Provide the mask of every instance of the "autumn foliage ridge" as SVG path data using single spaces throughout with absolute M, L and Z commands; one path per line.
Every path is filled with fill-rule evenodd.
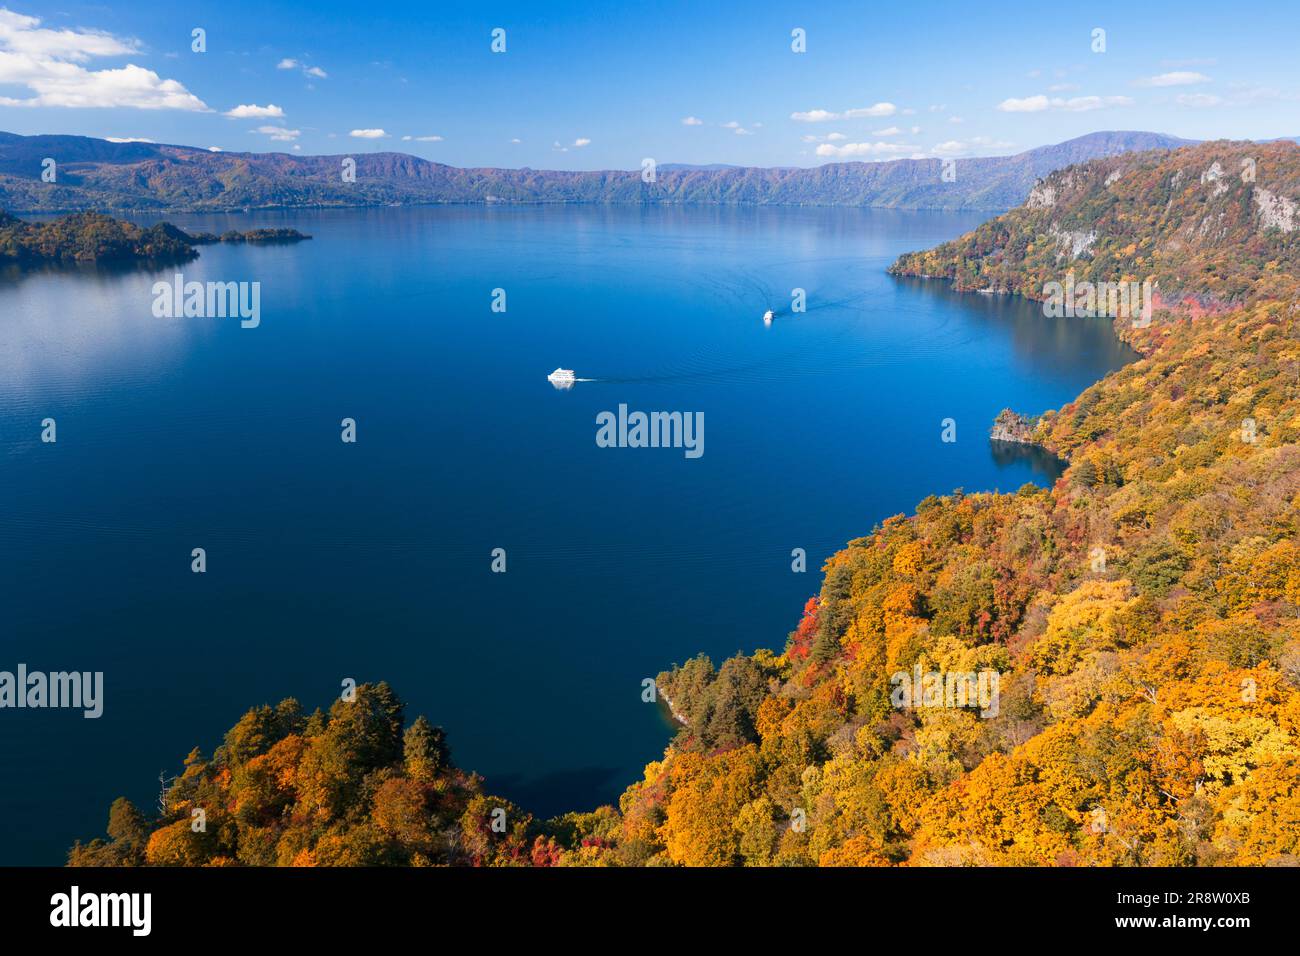
M 1300 859 L 1300 338 L 1298 302 L 1300 150 L 1295 144 L 1212 144 L 1090 161 L 1046 177 L 1027 204 L 938 249 L 902 257 L 894 272 L 946 278 L 962 288 L 1031 296 L 1069 269 L 1092 281 L 1155 278 L 1164 296 L 1149 328 L 1116 327 L 1144 356 L 1038 420 L 1033 438 L 1070 462 L 1054 488 L 930 497 L 834 554 L 785 647 L 713 663 L 702 656 L 659 676 L 658 685 L 683 723 L 674 741 L 612 807 L 541 821 L 485 792 L 479 779 L 452 766 L 441 732 L 420 719 L 406 728 L 400 704 L 385 685 L 361 687 L 357 700 L 305 717 L 293 702 L 249 711 L 210 758 L 193 752 L 157 820 L 118 800 L 107 839 L 73 848 L 72 864 L 428 864 L 765 866 L 1086 865 L 1296 865 Z M 996 717 L 969 706 L 900 707 L 891 696 L 891 674 L 996 671 L 1001 695 Z M 206 810 L 206 833 L 192 831 L 192 810 Z M 505 828 L 492 826 L 494 808 L 505 808 Z

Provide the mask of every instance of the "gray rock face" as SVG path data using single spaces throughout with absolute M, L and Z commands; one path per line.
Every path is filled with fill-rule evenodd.
M 1024 416 L 1009 409 L 1004 409 L 996 418 L 990 434 L 991 440 L 1023 444 L 1035 444 L 1033 433 L 1038 420 Z

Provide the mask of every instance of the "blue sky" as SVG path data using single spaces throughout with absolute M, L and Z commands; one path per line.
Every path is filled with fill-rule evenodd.
M 333 153 L 397 150 L 456 165 L 583 169 L 639 167 L 644 156 L 661 162 L 812 165 L 839 160 L 1006 154 L 1101 129 L 1142 129 L 1196 138 L 1264 138 L 1300 135 L 1300 73 L 1294 66 L 1300 15 L 1294 2 L 1074 3 L 914 3 L 644 3 L 607 8 L 562 2 L 456 4 L 319 0 L 311 3 L 39 2 L 0 0 L 0 129 L 20 133 L 71 133 L 248 151 Z M 195 27 L 206 30 L 206 53 L 190 50 Z M 806 30 L 806 53 L 791 51 L 794 28 Z M 491 52 L 493 29 L 505 29 L 505 53 Z M 1093 52 L 1096 28 L 1105 30 L 1105 52 Z

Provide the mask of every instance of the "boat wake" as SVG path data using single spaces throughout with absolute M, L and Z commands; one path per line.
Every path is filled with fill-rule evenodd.
M 858 259 L 842 261 L 849 273 L 821 286 L 830 292 L 810 296 L 801 310 L 792 307 L 765 276 L 777 267 L 788 269 L 793 262 L 696 277 L 700 305 L 723 314 L 727 322 L 753 323 L 760 330 L 799 329 L 805 316 L 819 320 L 793 335 L 776 335 L 748 355 L 736 353 L 736 340 L 719 340 L 685 351 L 658 367 L 574 380 L 615 385 L 682 384 L 755 386 L 838 372 L 891 366 L 905 360 L 900 350 L 913 360 L 964 345 L 969 335 L 954 340 L 949 318 L 936 325 L 918 322 L 919 333 L 902 342 L 871 334 L 871 327 L 879 323 L 910 325 L 914 304 L 889 300 L 878 285 L 863 285 L 854 272 L 862 267 Z M 572 387 L 554 382 L 557 388 Z

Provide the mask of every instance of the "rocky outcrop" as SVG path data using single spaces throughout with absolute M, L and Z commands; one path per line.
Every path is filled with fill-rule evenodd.
M 1097 240 L 1097 234 L 1095 230 L 1062 230 L 1054 224 L 1050 227 L 1050 233 L 1057 242 L 1058 258 L 1068 257 L 1073 260 L 1089 254 Z
M 1202 174 L 1200 180 L 1203 185 L 1212 184 L 1213 190 L 1213 196 L 1218 196 L 1228 191 L 1229 186 L 1223 179 L 1224 173 L 1221 165 L 1218 161 L 1214 161 Z
M 660 699 L 665 703 L 666 707 L 672 718 L 683 726 L 689 726 L 688 720 L 683 714 L 679 712 L 672 700 L 662 688 L 656 685 L 656 691 Z
M 1261 229 L 1275 227 L 1284 232 L 1294 231 L 1297 226 L 1297 207 L 1295 202 L 1284 196 L 1275 194 L 1263 188 L 1255 187 L 1253 198 L 1259 212 Z
M 1032 189 L 1025 203 L 1028 208 L 1050 208 L 1056 204 L 1056 188 L 1049 183 L 1040 181 Z
M 1037 419 L 1032 419 L 1008 409 L 1004 409 L 996 418 L 990 434 L 991 440 L 1021 444 L 1037 444 L 1033 437 L 1037 423 Z

